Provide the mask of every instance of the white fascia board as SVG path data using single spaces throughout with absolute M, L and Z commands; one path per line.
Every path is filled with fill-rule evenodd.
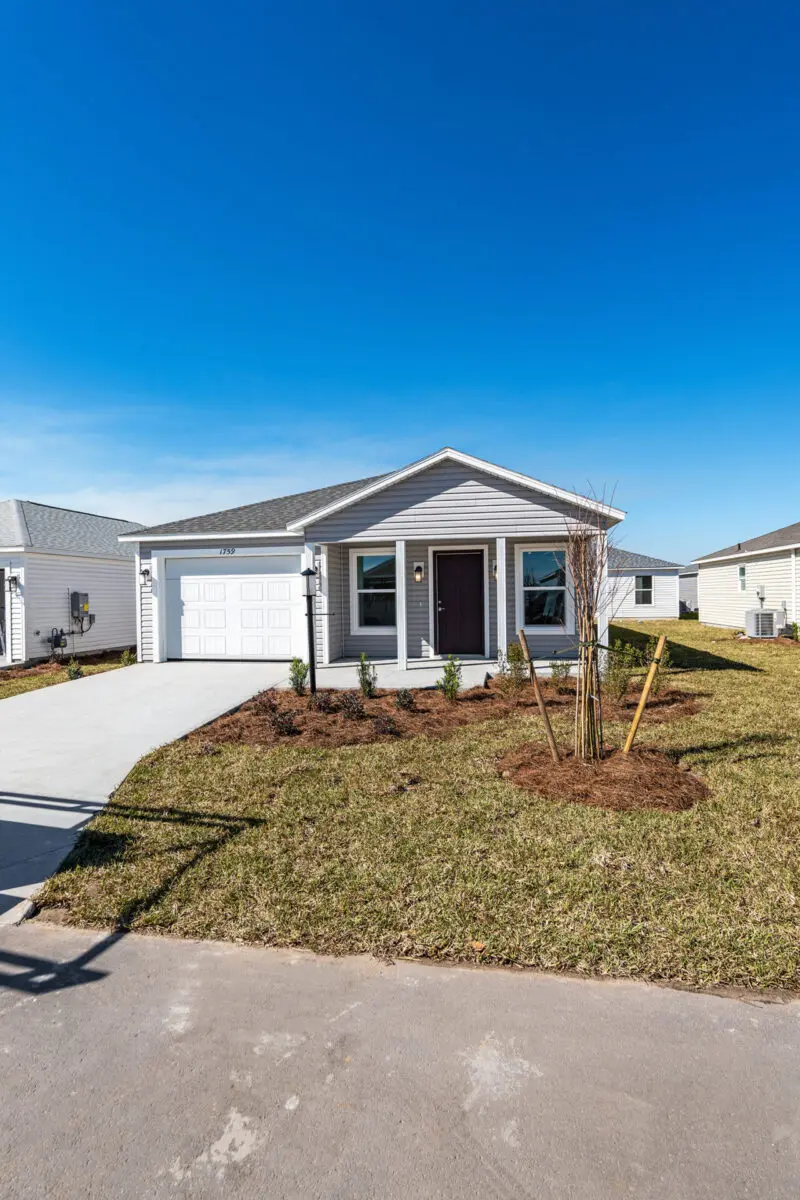
M 800 543 L 791 543 L 786 545 L 747 551 L 742 551 L 731 554 L 702 559 L 692 560 L 692 565 L 701 566 L 713 563 L 732 561 L 740 559 L 766 555 L 777 554 L 800 549 Z
M 622 521 L 626 515 L 624 511 L 600 503 L 466 454 L 451 448 L 445 448 L 378 481 L 305 516 L 298 521 L 289 525 L 289 530 L 299 530 L 394 485 L 399 482 L 443 461 L 453 461 L 571 504 L 583 509 L 603 514 L 616 521 Z
M 197 533 L 180 533 L 151 535 L 135 534 L 119 535 L 118 542 L 152 543 L 188 541 L 235 540 L 265 538 L 277 538 L 288 537 L 296 539 L 302 527 L 293 526 L 292 528 L 274 531 L 235 532 L 219 533 L 215 532 Z
M 24 546 L 14 546 L 10 547 L 0 547 L 0 555 L 5 555 L 25 553 L 29 552 L 29 548 Z

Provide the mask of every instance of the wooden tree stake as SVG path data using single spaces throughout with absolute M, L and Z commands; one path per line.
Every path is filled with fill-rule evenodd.
M 666 635 L 661 635 L 658 640 L 655 653 L 649 668 L 639 702 L 624 746 L 623 753 L 628 754 L 634 741 L 656 673 L 660 664 L 662 655 L 666 641 Z
M 539 684 L 527 642 L 526 636 L 523 630 L 518 630 L 518 636 L 524 657 L 529 667 L 530 677 L 537 703 L 544 722 L 547 739 L 553 761 L 557 763 L 561 761 L 557 745 L 555 740 L 546 706 Z

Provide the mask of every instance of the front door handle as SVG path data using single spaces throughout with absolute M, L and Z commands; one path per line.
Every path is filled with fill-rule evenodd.
M 445 607 L 438 603 L 437 608 L 437 612 L 441 612 L 445 611 Z

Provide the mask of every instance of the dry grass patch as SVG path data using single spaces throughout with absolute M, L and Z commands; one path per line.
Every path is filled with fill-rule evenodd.
M 28 666 L 11 667 L 0 670 L 0 700 L 5 698 L 68 681 L 67 670 L 68 658 L 61 662 L 55 661 L 48 661 Z M 94 655 L 80 656 L 77 660 L 86 676 L 119 668 L 122 664 L 120 652 L 115 651 Z
M 695 714 L 642 727 L 641 746 L 660 750 L 704 780 L 709 794 L 686 811 L 617 810 L 553 802 L 501 778 L 497 763 L 529 742 L 545 746 L 539 717 L 527 710 L 454 729 L 444 738 L 420 736 L 332 748 L 306 747 L 289 737 L 271 749 L 232 742 L 203 748 L 191 740 L 166 747 L 141 761 L 85 833 L 64 869 L 45 886 L 40 902 L 72 923 L 344 952 L 418 956 L 736 987 L 797 988 L 800 968 L 800 656 L 787 648 L 741 645 L 729 634 L 682 621 L 667 626 L 681 690 L 706 697 Z M 569 701 L 553 712 L 556 735 L 568 746 L 573 712 Z M 619 744 L 625 724 L 609 723 L 608 742 Z

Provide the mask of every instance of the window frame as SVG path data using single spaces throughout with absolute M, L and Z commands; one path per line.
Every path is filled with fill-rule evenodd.
M 651 573 L 647 574 L 634 574 L 634 607 L 653 607 L 655 600 L 655 576 Z M 650 596 L 649 601 L 639 600 L 638 597 L 639 591 L 644 592 L 649 590 Z M 650 579 L 650 584 L 649 589 L 639 586 L 639 580 Z
M 739 593 L 745 593 L 747 588 L 746 571 L 746 565 L 742 564 L 738 566 L 737 574 L 738 588 Z
M 515 547 L 514 564 L 515 608 L 518 629 L 523 629 L 526 635 L 537 637 L 552 635 L 571 635 L 575 633 L 574 605 L 567 558 L 567 544 L 547 542 L 545 543 L 517 543 Z M 523 584 L 523 557 L 526 552 L 537 551 L 561 552 L 564 556 L 565 584 L 550 588 L 535 587 L 526 589 Z M 524 600 L 526 591 L 547 591 L 565 591 L 565 620 L 563 624 L 530 625 L 524 624 Z
M 391 637 L 397 635 L 397 558 L 395 546 L 361 547 L 350 547 L 349 556 L 350 615 L 350 634 L 360 636 L 382 636 Z M 391 556 L 395 562 L 395 587 L 391 589 L 358 589 L 358 558 L 371 555 Z M 391 594 L 395 596 L 395 624 L 391 626 L 361 626 L 359 622 L 359 609 L 358 596 L 367 591 L 382 595 Z

